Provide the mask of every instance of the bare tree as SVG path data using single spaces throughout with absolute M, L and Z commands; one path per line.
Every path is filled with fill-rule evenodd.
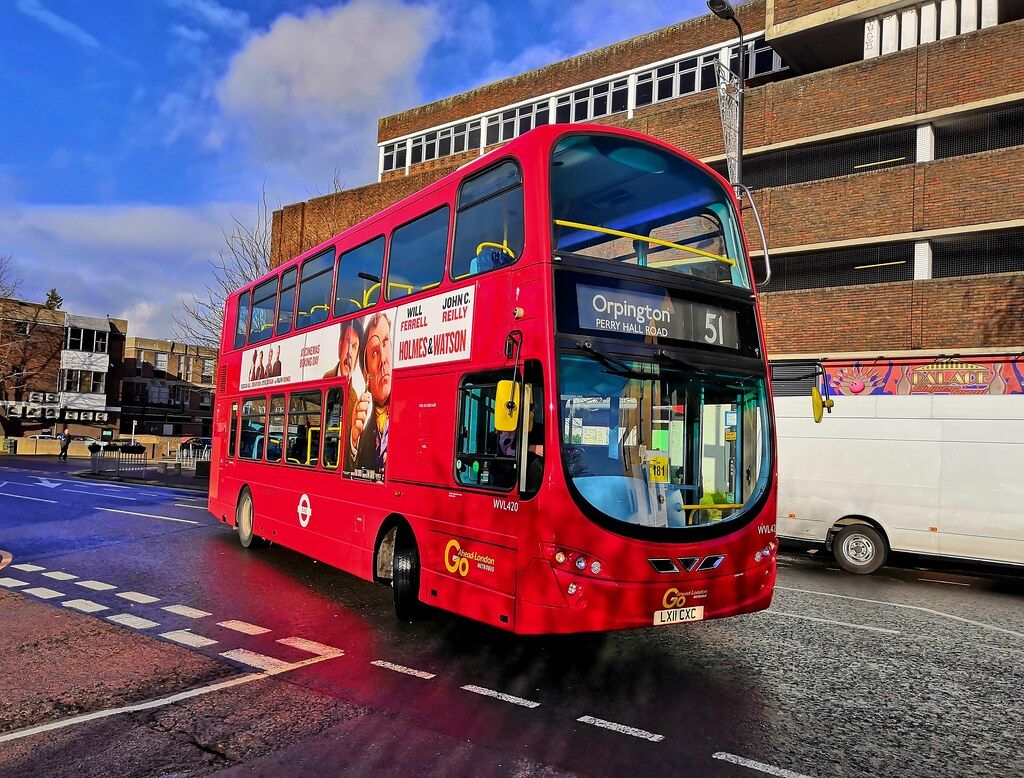
M 12 265 L 13 261 L 12 255 L 0 256 L 0 299 L 13 298 L 20 286 L 20 280 L 15 278 Z

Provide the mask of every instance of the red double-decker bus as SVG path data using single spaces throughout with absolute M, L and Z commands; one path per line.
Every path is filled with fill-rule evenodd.
M 518 633 L 561 633 L 683 623 L 768 608 L 775 580 L 775 471 L 771 408 L 762 328 L 736 198 L 727 181 L 688 155 L 654 138 L 615 128 L 574 125 L 539 127 L 289 262 L 227 299 L 220 361 L 209 508 L 236 531 L 244 547 L 270 540 L 366 579 L 392 586 L 397 615 L 409 619 L 424 603 Z

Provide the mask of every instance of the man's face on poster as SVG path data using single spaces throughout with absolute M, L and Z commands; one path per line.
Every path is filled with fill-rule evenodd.
M 341 377 L 350 378 L 358 361 L 359 343 L 359 339 L 354 327 L 348 326 L 345 330 L 339 343 L 339 370 Z
M 373 326 L 369 328 L 366 334 L 366 352 L 365 357 L 367 386 L 376 405 L 387 405 L 390 399 L 391 383 L 391 326 L 387 317 L 382 315 Z

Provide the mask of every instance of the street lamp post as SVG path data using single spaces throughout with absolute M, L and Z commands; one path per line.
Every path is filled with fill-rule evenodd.
M 735 14 L 735 10 L 729 0 L 707 0 L 707 6 L 712 13 L 724 20 L 732 21 L 737 28 L 739 35 L 739 71 L 737 75 L 739 80 L 738 101 L 738 145 L 736 161 L 736 183 L 742 183 L 742 168 L 744 137 L 744 89 L 746 70 L 746 56 L 743 29 Z

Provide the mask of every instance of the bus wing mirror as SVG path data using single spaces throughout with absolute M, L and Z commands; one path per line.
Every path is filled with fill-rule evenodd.
M 770 281 L 772 272 L 769 251 L 762 222 L 753 197 L 748 188 L 744 184 L 737 183 L 732 185 L 734 186 L 738 199 L 742 202 L 743 194 L 746 194 L 747 200 L 751 207 L 761 242 L 766 272 L 765 277 L 762 281 L 758 282 L 754 278 L 754 283 L 758 289 L 764 288 Z
M 830 414 L 835 402 L 829 397 L 824 397 L 818 387 L 814 386 L 811 390 L 812 410 L 813 419 L 815 423 L 821 423 L 826 409 Z
M 509 380 L 502 380 L 497 383 L 495 398 L 494 427 L 496 432 L 508 432 L 515 431 L 518 425 L 520 408 L 520 382 Z

